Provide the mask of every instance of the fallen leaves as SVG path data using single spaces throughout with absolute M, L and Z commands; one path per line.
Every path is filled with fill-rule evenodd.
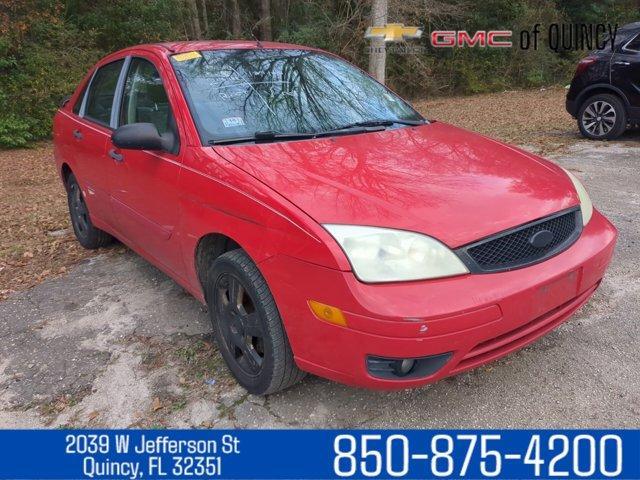
M 535 146 L 547 153 L 579 140 L 578 130 L 574 120 L 565 110 L 566 89 L 559 87 L 539 90 L 521 90 L 462 97 L 440 98 L 418 101 L 414 103 L 418 110 L 428 118 L 446 122 L 510 143 Z
M 161 400 L 157 397 L 155 397 L 152 402 L 152 410 L 155 412 L 162 409 L 163 407 Z
M 54 166 L 52 145 L 47 143 L 32 149 L 0 151 L 0 224 L 2 228 L 0 239 L 0 300 L 7 298 L 11 293 L 29 288 L 49 277 L 66 273 L 69 266 L 93 254 L 81 248 L 75 240 L 69 221 L 65 193 Z

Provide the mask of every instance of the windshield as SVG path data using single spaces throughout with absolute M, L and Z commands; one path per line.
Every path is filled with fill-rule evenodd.
M 331 131 L 362 122 L 382 120 L 422 121 L 422 117 L 404 101 L 355 67 L 342 60 L 321 53 L 299 50 L 263 49 L 250 50 L 239 49 L 195 52 L 171 56 L 171 60 L 193 114 L 203 145 L 236 138 L 255 137 L 256 132 L 292 133 L 309 134 Z

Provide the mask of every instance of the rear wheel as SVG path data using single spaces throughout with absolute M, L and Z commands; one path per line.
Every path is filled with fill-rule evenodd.
M 250 393 L 260 395 L 272 393 L 285 389 L 301 380 L 305 374 L 297 368 L 281 319 L 273 298 L 263 277 L 253 262 L 243 251 L 238 249 L 226 253 L 217 258 L 211 267 L 205 287 L 214 334 L 221 353 L 231 372 L 240 384 Z
M 88 208 L 85 202 L 83 193 L 74 174 L 70 173 L 67 179 L 67 194 L 68 204 L 72 226 L 78 242 L 85 248 L 90 249 L 95 249 L 107 246 L 113 241 L 113 237 L 107 233 L 93 226 L 90 217 Z
M 622 101 L 614 95 L 608 94 L 598 94 L 586 100 L 580 108 L 578 116 L 578 125 L 583 136 L 592 139 L 602 140 L 614 139 L 620 136 L 626 130 L 627 124 L 626 110 Z

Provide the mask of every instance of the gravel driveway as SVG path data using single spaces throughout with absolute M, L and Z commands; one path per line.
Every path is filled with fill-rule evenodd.
M 370 392 L 343 386 L 311 376 L 288 391 L 263 398 L 246 395 L 229 376 L 213 344 L 205 310 L 169 278 L 131 252 L 119 253 L 111 251 L 85 261 L 61 278 L 49 280 L 28 291 L 14 294 L 0 305 L 0 427 L 193 427 L 364 427 L 441 428 L 496 427 L 640 427 L 640 362 L 638 355 L 640 324 L 640 140 L 637 133 L 615 143 L 577 142 L 553 159 L 583 179 L 595 203 L 620 229 L 620 239 L 612 267 L 595 297 L 571 320 L 530 347 L 483 368 L 417 390 L 389 393 Z

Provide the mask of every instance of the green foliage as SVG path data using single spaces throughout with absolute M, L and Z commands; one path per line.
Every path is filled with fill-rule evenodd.
M 53 116 L 62 98 L 72 93 L 91 65 L 107 53 L 134 44 L 180 38 L 175 30 L 180 22 L 171 23 L 176 17 L 177 3 L 170 1 L 139 2 L 132 0 L 119 0 L 115 2 L 95 2 L 95 6 L 87 2 L 76 0 L 71 2 L 49 1 L 20 2 L 22 10 L 3 0 L 0 4 L 8 3 L 12 22 L 0 31 L 0 147 L 12 147 L 29 146 L 30 141 L 50 137 Z
M 30 124 L 11 114 L 0 116 L 0 145 L 7 147 L 22 147 L 27 146 L 29 141 L 33 139 L 33 136 L 31 132 L 32 128 Z
M 183 3 L 176 0 L 152 1 L 126 0 L 113 0 L 106 2 L 98 2 L 90 8 L 86 5 L 82 7 L 83 2 L 75 0 L 78 5 L 77 9 L 73 9 L 75 13 L 75 20 L 80 30 L 95 32 L 95 43 L 108 53 L 131 45 L 174 40 L 181 36 L 180 29 L 182 25 Z
M 106 2 L 82 0 L 0 0 L 0 148 L 29 146 L 32 141 L 50 136 L 52 117 L 62 97 L 71 93 L 90 67 L 105 54 L 134 44 L 195 38 L 197 31 L 202 38 L 231 39 L 231 4 L 238 1 L 243 38 L 260 35 L 260 2 L 248 0 L 111 0 Z M 541 22 L 543 29 L 551 23 L 575 22 L 623 24 L 640 20 L 637 0 L 485 0 L 481 2 L 458 0 L 389 0 L 389 21 L 425 26 L 424 52 L 409 55 L 389 54 L 387 62 L 387 82 L 394 89 L 405 95 L 413 96 L 479 93 L 519 87 L 535 87 L 568 82 L 582 53 L 570 52 L 555 53 L 542 44 L 538 50 L 470 48 L 464 49 L 431 49 L 427 39 L 430 30 L 438 29 L 475 31 L 489 29 L 512 29 L 516 45 L 520 31 Z M 338 54 L 364 68 L 368 62 L 364 32 L 369 23 L 370 0 L 271 0 L 273 38 L 278 41 L 315 46 Z

